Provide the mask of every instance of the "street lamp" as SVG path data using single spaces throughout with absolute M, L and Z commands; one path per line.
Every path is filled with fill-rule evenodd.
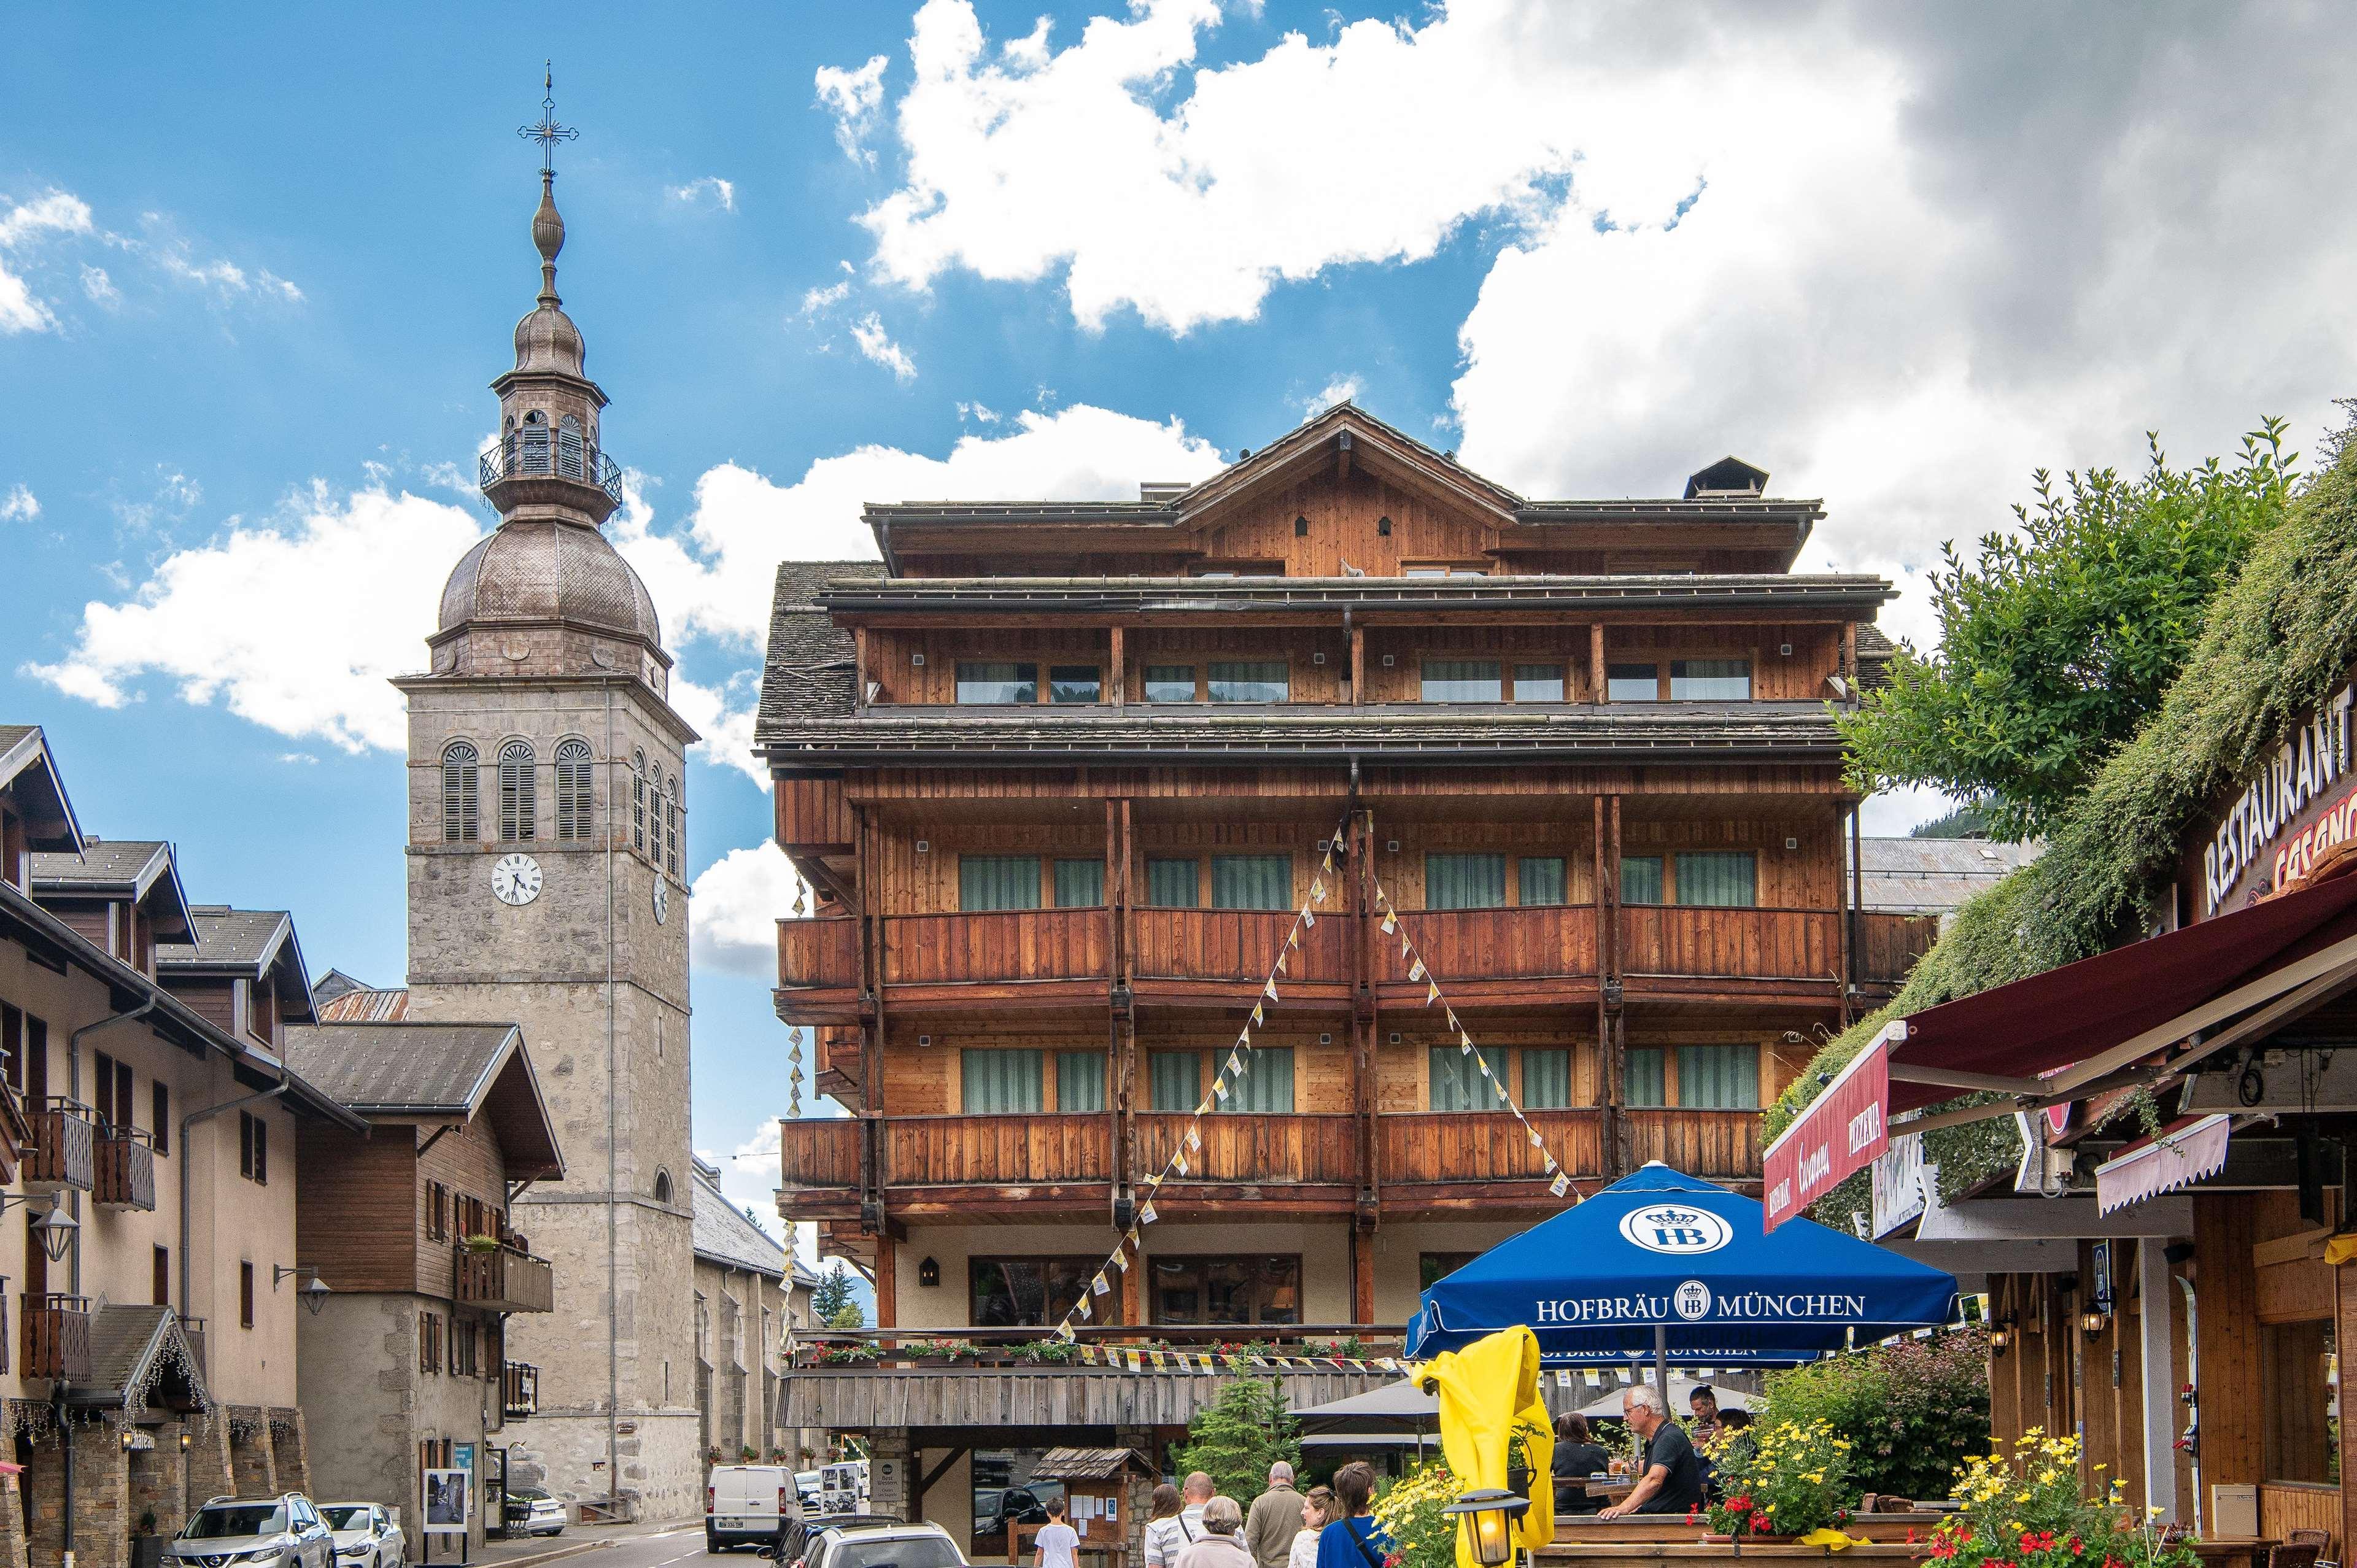
M 1465 1494 L 1445 1508 L 1443 1514 L 1458 1517 L 1477 1561 L 1487 1568 L 1499 1568 L 1513 1556 L 1512 1521 L 1529 1507 L 1528 1498 L 1497 1488 L 1478 1488 Z
M 72 1248 L 80 1229 L 80 1222 L 68 1207 L 65 1193 L 61 1190 L 48 1194 L 48 1207 L 31 1221 L 30 1229 L 39 1241 L 46 1255 L 51 1262 L 63 1262 Z M 16 1205 L 29 1208 L 36 1198 L 28 1195 L 0 1195 L 0 1213 Z
M 2011 1319 L 1999 1319 L 1992 1325 L 1990 1340 L 1993 1352 L 2001 1355 L 2010 1347 L 2014 1337 L 2014 1325 Z
M 2083 1333 L 2090 1338 L 2100 1337 L 2106 1328 L 2109 1320 L 2107 1313 L 2091 1308 L 2081 1316 L 2081 1326 Z
M 305 1308 L 315 1317 L 320 1315 L 331 1292 L 314 1266 L 303 1265 L 274 1265 L 273 1289 L 288 1277 L 308 1274 L 308 1282 L 300 1288 Z

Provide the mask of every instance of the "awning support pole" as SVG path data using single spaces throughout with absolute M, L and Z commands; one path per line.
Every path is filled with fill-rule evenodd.
M 2147 1237 L 2137 1241 L 2137 1263 L 2143 1420 L 2142 1433 L 2147 1503 L 2162 1510 L 2158 1518 L 2165 1524 L 2178 1521 L 2177 1479 L 2174 1429 L 2179 1407 L 2173 1376 L 2174 1293 L 2165 1239 Z
M 1655 1381 L 1665 1415 L 1671 1414 L 1668 1373 L 1666 1364 L 1666 1325 L 1655 1324 L 1654 1328 L 1654 1345 Z

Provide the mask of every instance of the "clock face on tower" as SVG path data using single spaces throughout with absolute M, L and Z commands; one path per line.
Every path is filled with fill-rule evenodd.
M 530 855 L 512 852 L 495 862 L 491 869 L 491 889 L 495 897 L 509 906 L 521 907 L 532 903 L 541 893 L 543 879 L 542 868 Z
M 659 925 L 667 921 L 668 890 L 666 880 L 658 875 L 653 884 L 651 898 L 653 914 Z

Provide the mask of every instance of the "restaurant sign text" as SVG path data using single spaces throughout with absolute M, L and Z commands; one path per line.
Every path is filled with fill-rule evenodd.
M 2255 865 L 2267 864 L 2270 873 L 2264 892 L 2303 875 L 2317 855 L 2351 837 L 2357 823 L 2357 787 L 2341 792 L 2319 811 L 2311 811 L 2352 768 L 2352 710 L 2357 689 L 2345 685 L 2287 738 L 2227 811 L 2201 853 L 2205 918 L 2220 911 Z

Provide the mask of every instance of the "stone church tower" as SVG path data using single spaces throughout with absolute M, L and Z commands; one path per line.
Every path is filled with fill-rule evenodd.
M 506 1357 L 540 1368 L 540 1413 L 509 1426 L 511 1480 L 647 1519 L 687 1519 L 701 1507 L 693 1292 L 687 887 L 683 880 L 683 749 L 696 737 L 666 702 L 671 668 L 649 593 L 600 531 L 620 499 L 619 471 L 602 448 L 603 391 L 585 374 L 583 337 L 562 307 L 554 277 L 565 234 L 547 164 L 532 232 L 542 261 L 538 304 L 514 328 L 514 369 L 497 378 L 500 437 L 480 460 L 481 485 L 499 527 L 456 564 L 444 588 L 427 673 L 398 681 L 409 703 L 409 1018 L 513 1021 L 522 1027 L 557 1127 L 566 1173 L 515 1197 L 512 1224 L 554 1268 L 554 1311 L 509 1316 Z M 544 146 L 564 134 L 544 118 Z

